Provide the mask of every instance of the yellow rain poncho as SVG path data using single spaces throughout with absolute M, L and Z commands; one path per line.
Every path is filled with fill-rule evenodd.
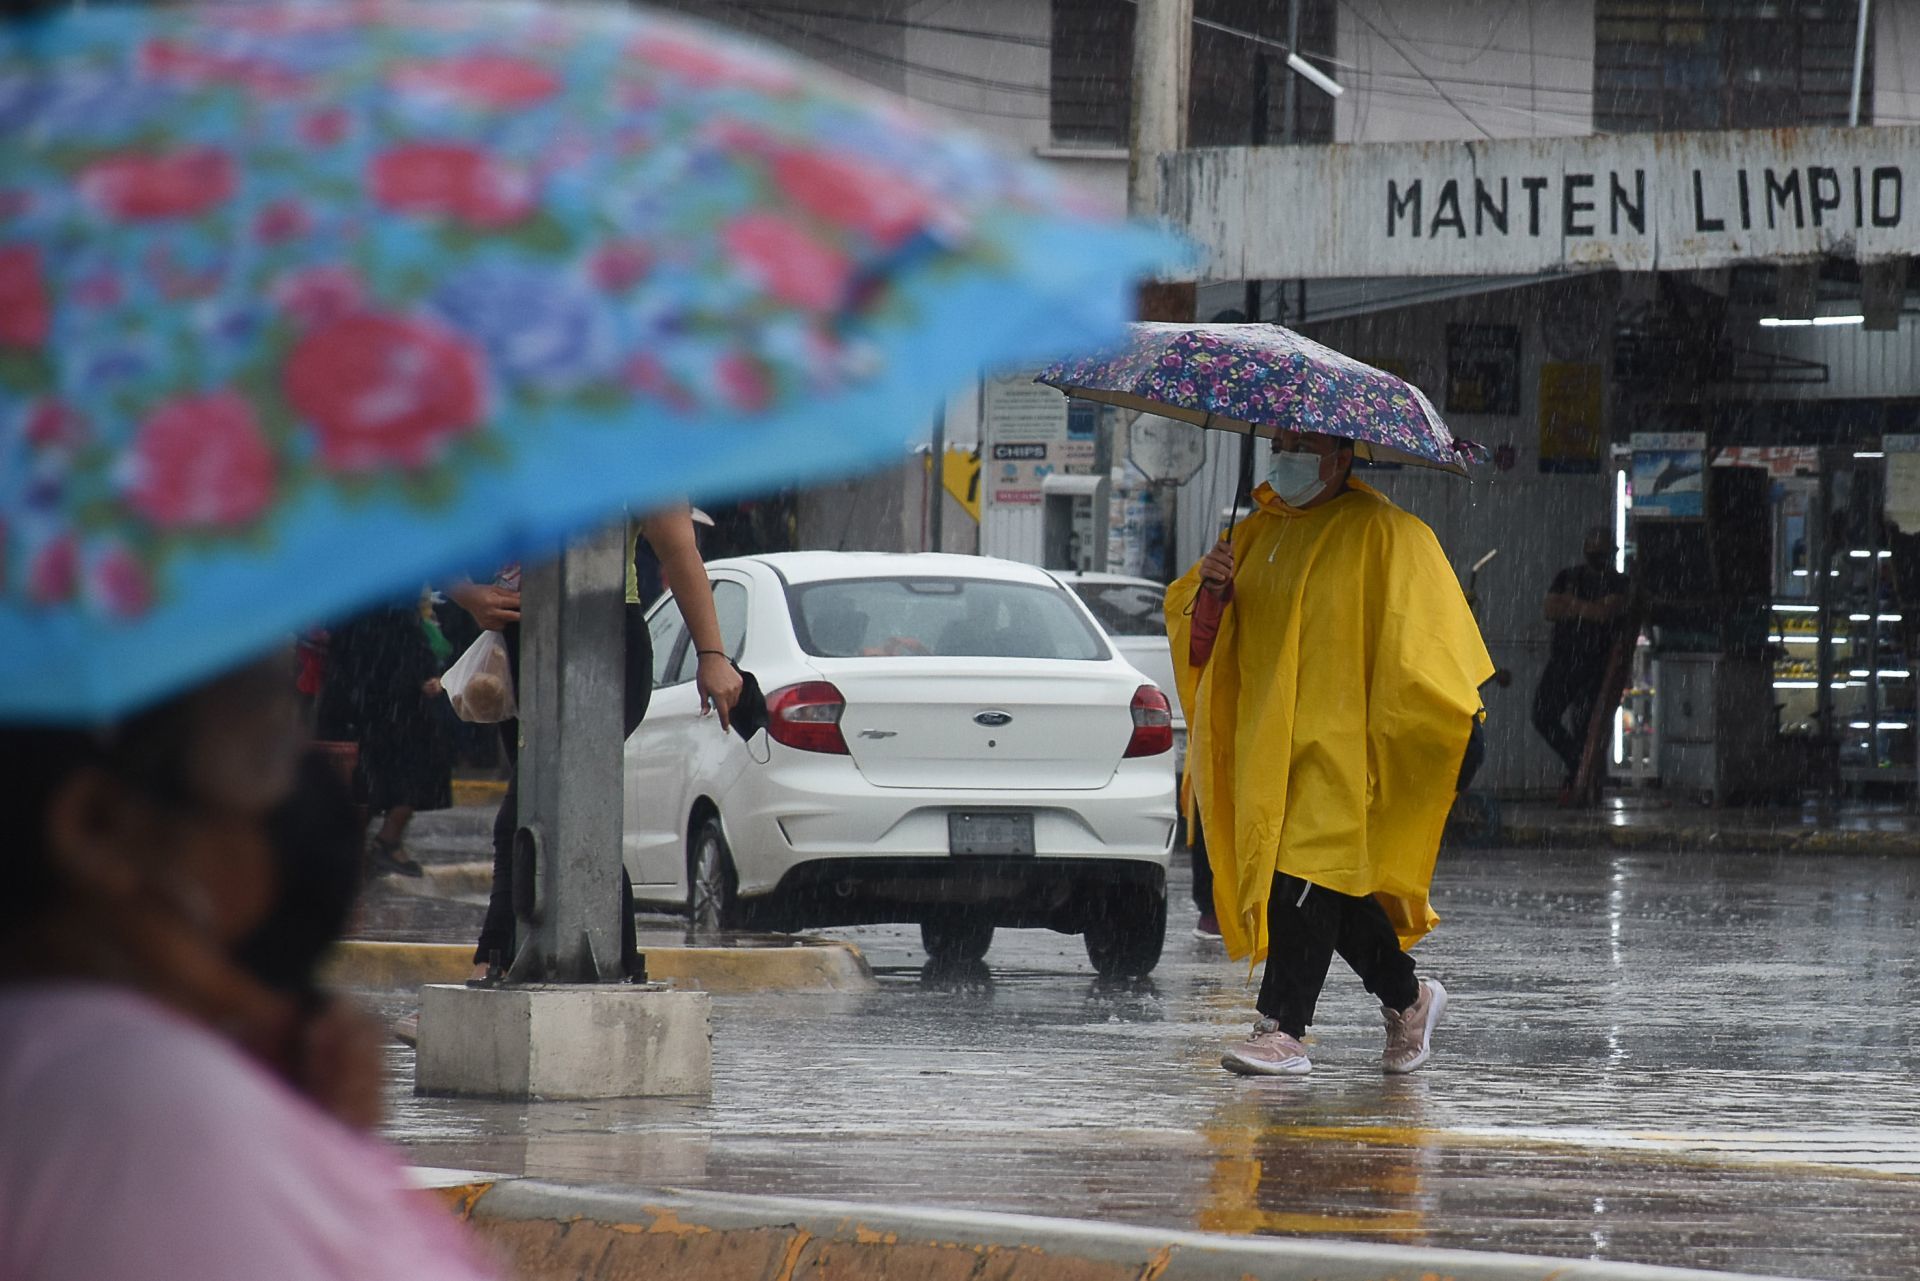
M 1432 871 L 1480 697 L 1494 668 L 1454 573 L 1430 528 L 1368 486 L 1352 480 L 1349 492 L 1308 511 L 1287 507 L 1263 484 L 1255 493 L 1256 509 L 1232 531 L 1236 582 L 1207 663 L 1196 669 L 1188 660 L 1193 600 L 1201 589 L 1198 565 L 1168 589 L 1166 607 L 1178 689 L 1189 727 L 1188 767 L 1213 866 L 1216 913 L 1229 955 L 1260 960 L 1267 952 L 1266 907 L 1276 870 L 1340 893 L 1377 898 L 1406 948 L 1439 921 L 1428 902 Z

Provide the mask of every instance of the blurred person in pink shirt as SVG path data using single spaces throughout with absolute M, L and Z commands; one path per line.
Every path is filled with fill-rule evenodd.
M 186 1281 L 478 1281 L 491 1275 L 451 1215 L 409 1187 L 404 1166 L 369 1133 L 378 1123 L 383 1073 L 378 1025 L 339 1004 L 268 981 L 236 960 L 236 949 L 274 908 L 279 876 L 268 822 L 290 799 L 305 748 L 290 667 L 273 661 L 228 676 L 110 727 L 92 730 L 0 726 L 0 766 L 20 821 L 5 856 L 9 892 L 0 898 L 0 1276 L 10 1281 L 99 1281 L 123 1276 Z

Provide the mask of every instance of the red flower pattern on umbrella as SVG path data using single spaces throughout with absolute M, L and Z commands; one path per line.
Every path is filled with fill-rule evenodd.
M 259 427 L 250 402 L 234 391 L 182 397 L 162 405 L 142 423 L 133 445 L 133 479 L 128 499 L 135 510 L 160 529 L 217 529 L 244 526 L 264 514 L 274 499 L 277 471 L 275 456 Z
M 231 157 L 217 148 L 199 147 L 157 155 L 129 152 L 95 161 L 82 169 L 77 182 L 82 195 L 100 211 L 118 220 L 139 221 L 197 217 L 232 197 L 238 179 Z
M 393 74 L 393 84 L 403 91 L 419 93 L 473 107 L 505 110 L 531 106 L 556 94 L 560 82 L 548 68 L 539 63 L 490 50 L 442 60 L 402 64 Z
M 24 434 L 28 443 L 38 449 L 75 449 L 87 442 L 88 434 L 86 420 L 78 411 L 57 398 L 44 398 L 29 410 L 25 420 Z
M 102 548 L 91 557 L 85 573 L 87 594 L 105 614 L 118 618 L 134 618 L 146 612 L 153 602 L 153 587 L 149 573 L 137 556 L 123 543 L 115 541 Z
M 724 230 L 724 243 L 732 258 L 779 299 L 810 310 L 829 311 L 838 308 L 846 298 L 852 267 L 846 255 L 820 240 L 793 220 L 778 214 L 760 213 L 738 218 Z
M 371 186 L 376 201 L 395 212 L 446 217 L 483 229 L 500 229 L 523 221 L 535 212 L 538 204 L 537 186 L 529 175 L 502 164 L 477 147 L 457 144 L 420 143 L 395 147 L 377 157 L 372 164 Z
M 631 43 L 627 55 L 639 63 L 662 69 L 702 87 L 713 88 L 737 88 L 781 95 L 797 91 L 799 83 L 792 73 L 780 65 L 735 52 L 725 52 L 675 35 L 662 32 L 647 35 Z
M 45 344 L 51 328 L 51 305 L 37 249 L 29 246 L 0 246 L 0 346 L 35 349 Z
M 61 533 L 39 547 L 29 561 L 26 586 L 28 598 L 36 604 L 43 605 L 57 604 L 70 598 L 75 593 L 79 566 L 78 544 L 72 533 Z
M 381 314 L 360 314 L 344 318 L 305 337 L 294 348 L 285 370 L 285 391 L 290 403 L 317 431 L 323 463 L 334 471 L 357 472 L 395 464 L 416 469 L 434 460 L 448 441 L 473 430 L 479 423 L 483 401 L 482 363 L 476 352 L 451 333 L 415 320 Z
M 773 176 L 780 190 L 799 207 L 828 222 L 841 222 L 854 226 L 880 244 L 891 248 L 935 221 L 941 211 L 933 195 L 912 183 L 851 159 L 820 152 L 785 150 L 773 160 Z

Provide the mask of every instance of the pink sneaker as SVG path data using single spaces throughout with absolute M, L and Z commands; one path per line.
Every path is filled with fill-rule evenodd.
M 1436 979 L 1421 979 L 1420 994 L 1415 1003 L 1401 1013 L 1382 1006 L 1386 1030 L 1386 1044 L 1383 1053 L 1383 1069 L 1388 1074 L 1408 1074 L 1422 1066 L 1430 1057 L 1432 1035 L 1446 1008 L 1447 996 L 1445 989 Z
M 1251 1035 L 1244 1041 L 1229 1048 L 1222 1056 L 1222 1066 L 1231 1072 L 1243 1075 L 1303 1075 L 1311 1072 L 1311 1063 L 1305 1048 L 1299 1040 L 1281 1030 L 1275 1020 L 1263 1018 L 1257 1022 Z

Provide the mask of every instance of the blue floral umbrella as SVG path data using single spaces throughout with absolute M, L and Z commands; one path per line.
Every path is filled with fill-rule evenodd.
M 1466 475 L 1465 463 L 1478 457 L 1479 446 L 1455 438 L 1425 395 L 1410 383 L 1277 325 L 1138 323 L 1118 349 L 1065 359 L 1046 369 L 1038 379 L 1071 395 L 1173 418 L 1199 426 L 1268 437 L 1282 429 L 1338 435 L 1354 440 L 1356 454 L 1371 461 L 1414 464 Z
M 116 716 L 232 664 L 293 631 L 450 570 L 545 547 L 628 506 L 797 484 L 898 458 L 943 393 L 985 368 L 1047 359 L 1119 334 L 1136 278 L 1180 255 L 1167 237 L 1100 217 L 1035 166 L 913 117 L 899 103 L 792 59 L 701 27 L 606 7 L 327 0 L 321 3 L 69 9 L 0 25 L 0 719 L 69 721 Z

